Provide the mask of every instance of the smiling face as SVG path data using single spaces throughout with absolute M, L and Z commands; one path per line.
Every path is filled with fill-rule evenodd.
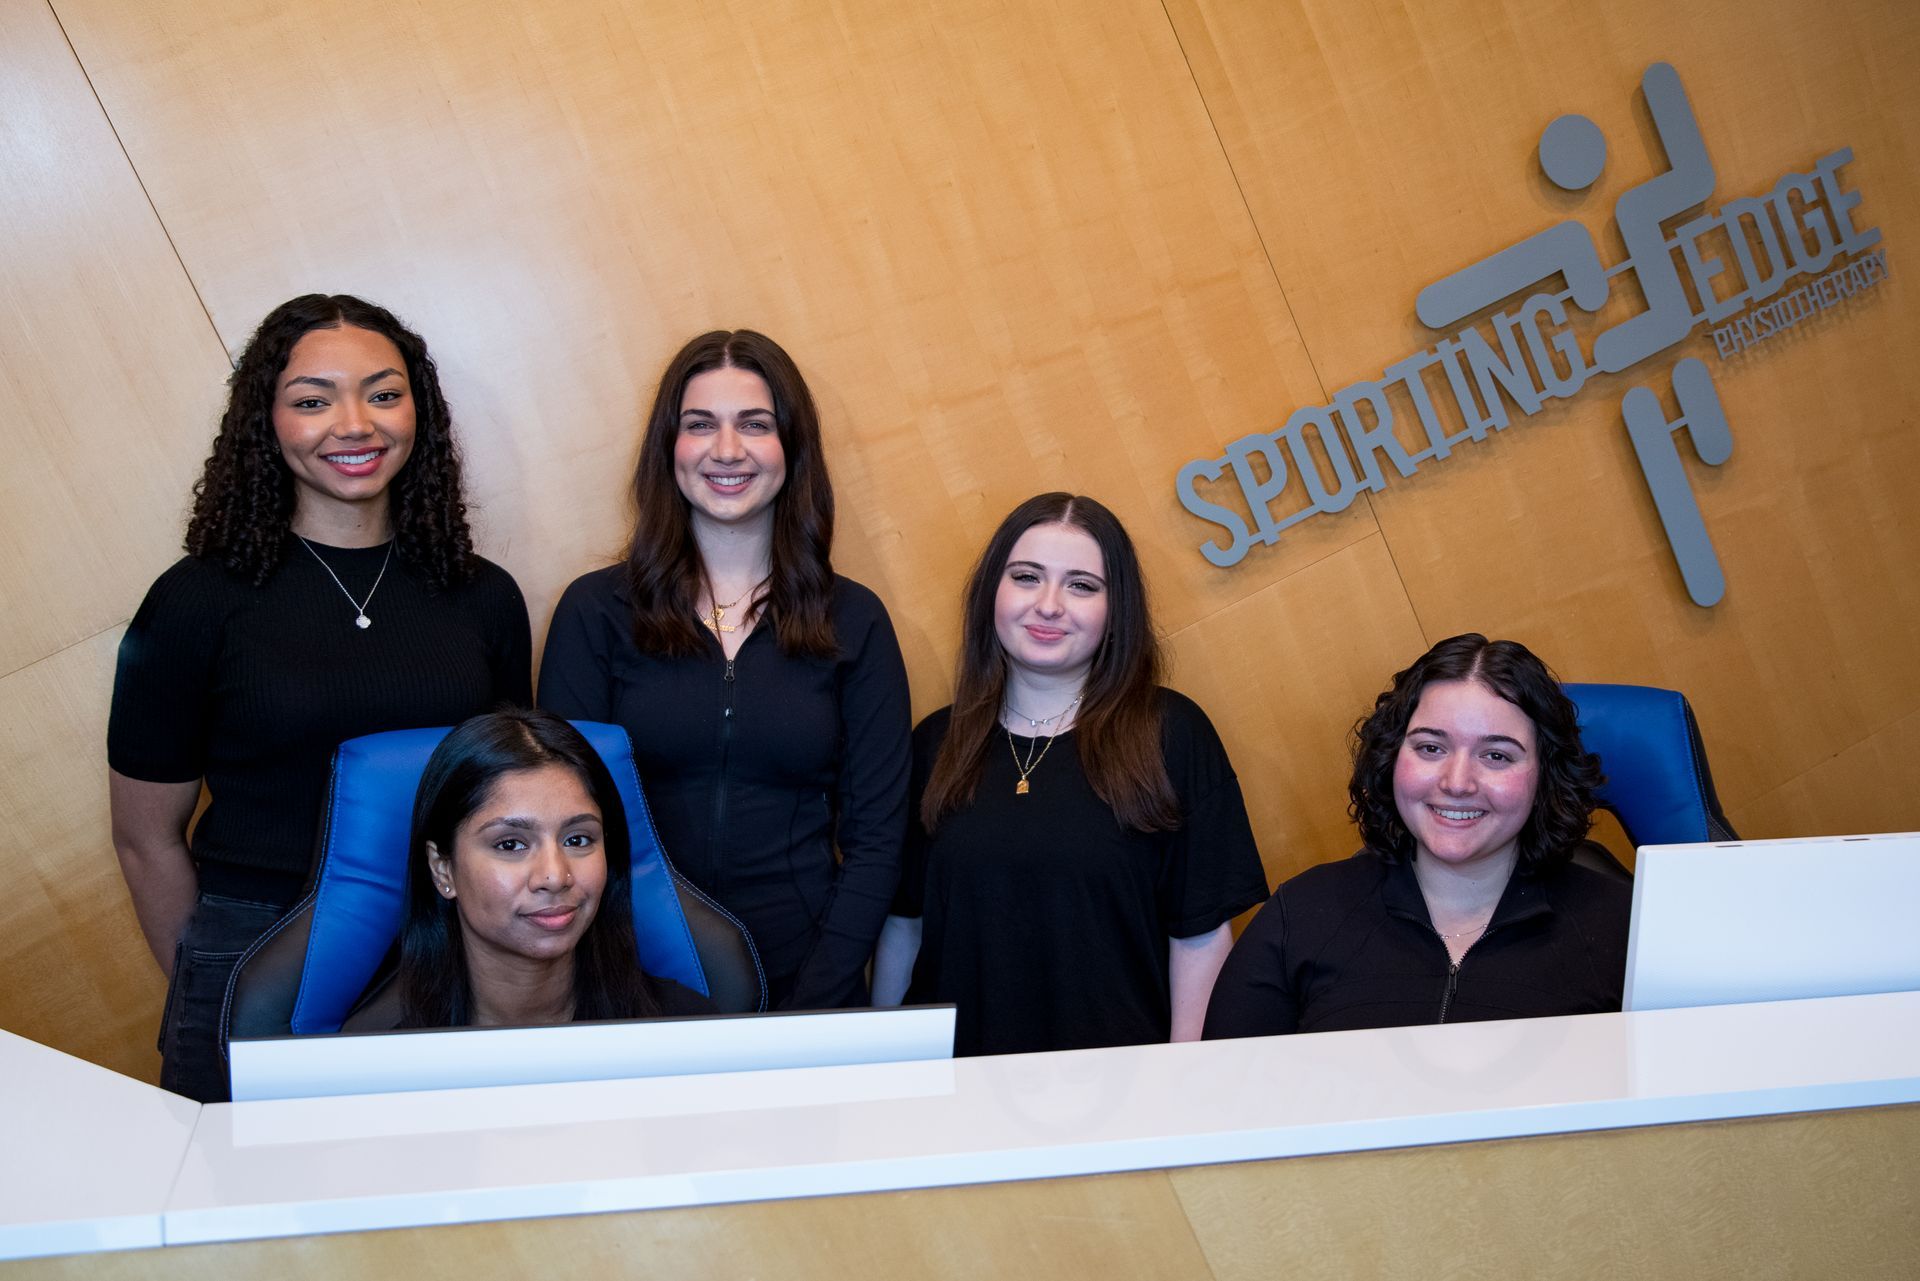
M 1045 523 L 1028 528 L 1013 545 L 996 592 L 994 611 L 995 632 L 1011 665 L 1033 674 L 1085 678 L 1105 634 L 1109 602 L 1104 557 L 1095 539 L 1077 527 Z
M 722 366 L 691 377 L 682 395 L 673 456 L 675 481 L 692 508 L 694 523 L 734 527 L 771 519 L 772 505 L 786 478 L 786 460 L 777 427 L 772 394 L 765 380 L 750 370 Z
M 1535 726 L 1526 713 L 1476 681 L 1455 679 L 1425 686 L 1395 761 L 1393 788 L 1397 811 L 1414 839 L 1417 858 L 1461 866 L 1513 861 L 1540 782 Z
M 325 523 L 329 509 L 350 509 L 384 501 L 387 488 L 406 463 L 415 441 L 415 405 L 404 358 L 392 341 L 374 331 L 343 325 L 311 330 L 299 339 L 277 381 L 271 419 L 281 456 L 296 483 L 295 529 L 312 528 Z
M 502 774 L 478 807 L 455 829 L 451 858 L 429 842 L 426 852 L 436 888 L 456 904 L 470 973 L 478 974 L 496 971 L 502 963 L 567 961 L 598 911 L 608 877 L 601 814 L 583 780 L 568 766 L 552 765 Z

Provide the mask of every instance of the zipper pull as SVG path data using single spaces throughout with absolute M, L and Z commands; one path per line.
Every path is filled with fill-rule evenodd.
M 732 683 L 735 679 L 735 660 L 727 659 L 725 667 L 724 680 Z

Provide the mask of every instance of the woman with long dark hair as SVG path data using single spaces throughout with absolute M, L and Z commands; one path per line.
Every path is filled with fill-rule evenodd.
M 307 876 L 331 753 L 341 740 L 376 731 L 455 722 L 502 701 L 527 701 L 531 642 L 524 600 L 509 575 L 473 552 L 449 410 L 425 343 L 388 311 L 352 296 L 305 295 L 275 308 L 254 333 L 233 370 L 227 407 L 195 494 L 183 558 L 158 578 L 131 622 L 121 645 L 107 742 L 114 842 L 145 939 L 171 982 L 161 1036 L 163 1086 L 203 1100 L 225 1099 L 228 1087 L 217 1041 L 220 1009 L 230 973 L 240 954 L 299 896 Z M 188 841 L 188 827 L 204 786 L 211 799 Z
M 1590 867 L 1572 862 L 1590 828 L 1600 764 L 1580 743 L 1577 709 L 1542 662 L 1523 645 L 1471 633 L 1444 639 L 1399 674 L 1356 727 L 1349 807 L 1365 847 L 1351 858 L 1311 868 L 1283 884 L 1246 929 L 1219 976 L 1205 1025 L 1209 1038 L 1615 1011 L 1621 1007 L 1631 887 L 1603 850 Z
M 999 525 L 967 583 L 954 704 L 923 720 L 913 735 L 913 817 L 901 885 L 875 967 L 876 999 L 956 1002 L 956 1053 L 1004 1053 L 1198 1038 L 1211 981 L 1231 944 L 1230 919 L 1265 899 L 1267 886 L 1236 777 L 1212 724 L 1196 704 L 1159 684 L 1161 661 L 1138 560 L 1126 531 L 1109 510 L 1092 498 L 1049 492 L 1022 503 Z
M 395 978 L 398 1020 L 350 1016 L 344 1030 L 372 1030 L 380 1023 L 402 1027 L 517 1026 L 713 1011 L 710 1001 L 670 980 L 644 974 L 638 959 L 630 894 L 630 843 L 625 810 L 605 764 L 577 729 L 551 713 L 510 709 L 471 718 L 450 732 L 430 757 L 417 790 L 410 837 L 407 912 Z
M 706 333 L 684 345 L 662 374 L 632 481 L 637 520 L 624 562 L 576 579 L 556 607 L 541 670 L 539 703 L 567 717 L 614 723 L 627 728 L 664 847 L 683 874 L 745 922 L 759 949 L 774 1006 L 818 1009 L 866 1002 L 866 967 L 896 884 L 905 810 L 910 709 L 904 665 L 888 614 L 874 593 L 832 571 L 833 502 L 813 399 L 789 355 L 764 334 L 741 330 Z

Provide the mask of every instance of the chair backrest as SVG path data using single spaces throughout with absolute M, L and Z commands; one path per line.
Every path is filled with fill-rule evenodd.
M 378 973 L 400 932 L 404 920 L 410 826 L 415 793 L 429 756 L 448 728 L 392 731 L 349 740 L 336 750 L 309 890 L 281 922 L 245 954 L 228 988 L 221 1038 L 297 1034 L 335 1032 Z M 675 872 L 659 842 L 623 728 L 574 721 L 608 766 L 626 810 L 631 848 L 631 895 L 641 968 L 708 996 L 723 1013 L 765 1009 L 765 979 L 751 938 L 741 923 Z
M 1634 845 L 1694 843 L 1737 839 L 1719 805 L 1700 732 L 1687 699 L 1676 691 L 1644 686 L 1575 683 L 1562 686 L 1578 707 L 1581 738 L 1587 750 L 1599 755 L 1607 780 L 1597 796 L 1599 804 L 1613 813 Z

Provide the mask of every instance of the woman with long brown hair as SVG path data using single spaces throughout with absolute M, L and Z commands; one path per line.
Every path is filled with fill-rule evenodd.
M 765 965 L 770 1002 L 789 1009 L 865 1004 L 866 967 L 896 884 L 904 826 L 910 708 L 904 664 L 887 611 L 872 591 L 832 571 L 833 500 L 812 397 L 788 353 L 761 333 L 741 330 L 709 332 L 688 342 L 668 365 L 652 405 L 633 482 L 637 519 L 625 561 L 575 580 L 556 608 L 541 669 L 539 704 L 564 716 L 626 727 L 665 850 L 685 876 L 748 926 Z
M 171 981 L 161 1030 L 162 1086 L 207 1102 L 229 1095 L 218 1030 L 228 979 L 242 952 L 273 925 L 304 889 L 334 747 L 355 735 L 459 721 L 503 701 L 524 702 L 530 691 L 530 637 L 525 602 L 509 574 L 473 551 L 450 412 L 425 343 L 387 310 L 352 296 L 302 295 L 264 318 L 235 365 L 225 414 L 196 490 L 182 558 L 153 584 L 121 643 L 107 740 L 113 839 L 138 919 L 153 954 Z M 211 801 L 187 835 L 204 784 Z
M 952 1001 L 958 1005 L 957 1054 L 1007 1053 L 1198 1038 L 1215 973 L 1231 946 L 1230 919 L 1267 897 L 1264 874 L 1232 766 L 1206 714 L 1188 698 L 1160 686 L 1161 660 L 1134 545 L 1113 513 L 1092 498 L 1049 492 L 1017 506 L 993 535 L 967 583 L 954 704 L 923 720 L 913 735 L 912 819 L 900 891 L 875 964 L 876 1000 Z

